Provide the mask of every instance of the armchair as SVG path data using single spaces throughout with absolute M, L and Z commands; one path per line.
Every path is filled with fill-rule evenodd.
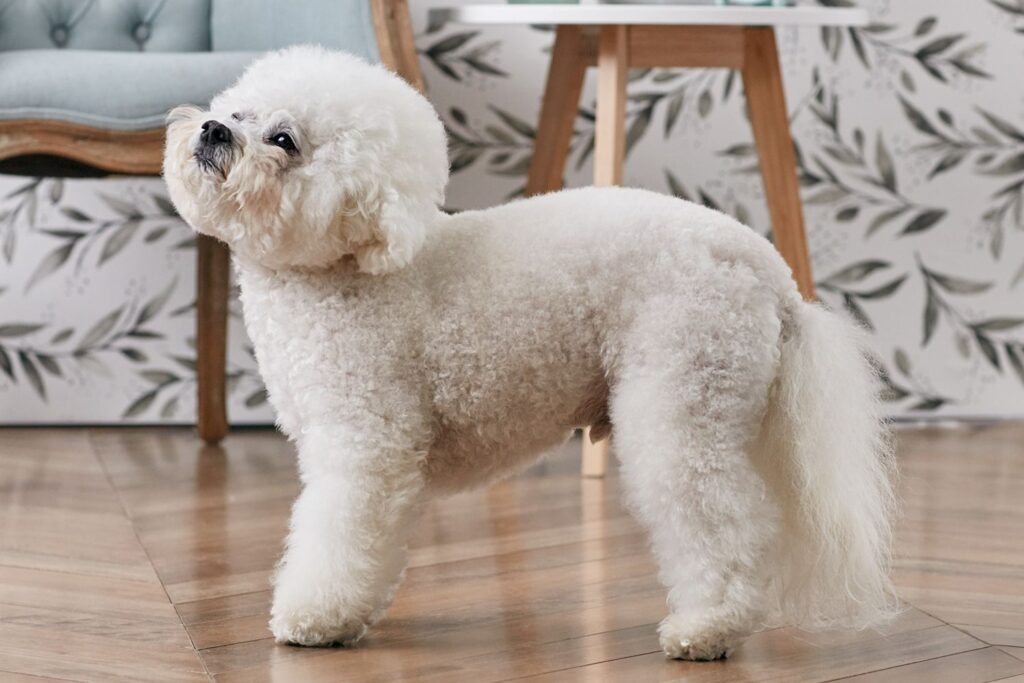
M 315 43 L 346 50 L 385 65 L 422 90 L 422 83 L 405 0 L 79 0 L 0 0 L 0 160 L 40 154 L 76 161 L 106 172 L 139 175 L 160 174 L 166 111 L 181 103 L 204 104 L 235 79 L 259 53 L 297 43 Z M 221 441 L 228 429 L 225 406 L 225 381 L 229 256 L 225 245 L 201 235 L 197 243 L 197 425 L 200 436 L 209 443 Z

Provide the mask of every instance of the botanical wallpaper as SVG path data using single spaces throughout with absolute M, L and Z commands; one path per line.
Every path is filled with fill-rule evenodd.
M 967 0 L 937 3 L 926 0 L 816 0 L 818 5 L 866 7 L 873 22 L 864 28 L 781 28 L 778 35 L 816 279 L 821 300 L 854 316 L 871 330 L 887 382 L 885 396 L 894 417 L 1024 417 L 1024 0 Z M 157 179 L 63 180 L 0 176 L 0 422 L 188 422 L 194 414 L 194 245 Z M 453 176 L 447 204 L 454 209 L 493 205 L 522 192 L 553 33 L 549 27 L 486 27 L 428 23 L 427 10 L 445 0 L 412 0 L 413 21 L 428 89 L 449 130 Z M 720 208 L 765 233 L 769 225 L 739 78 L 729 71 L 650 69 L 630 72 L 626 183 L 674 194 Z M 236 422 L 269 422 L 271 414 L 236 310 L 232 319 L 229 365 L 231 419 Z M 589 183 L 593 142 L 593 73 L 581 101 L 566 178 L 571 187 Z

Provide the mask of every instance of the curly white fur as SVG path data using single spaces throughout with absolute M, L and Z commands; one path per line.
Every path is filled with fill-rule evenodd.
M 404 571 L 406 536 L 425 498 L 481 485 L 522 468 L 581 426 L 610 420 L 629 504 L 649 530 L 671 612 L 658 629 L 669 656 L 708 660 L 726 655 L 743 637 L 768 621 L 816 625 L 877 623 L 893 611 L 888 573 L 891 462 L 875 400 L 874 376 L 857 330 L 836 316 L 800 300 L 787 267 L 768 242 L 722 213 L 665 196 L 629 189 L 578 189 L 451 216 L 438 210 L 447 176 L 443 128 L 428 102 L 391 73 L 348 56 L 305 46 L 273 54 L 257 62 L 205 112 L 183 107 L 170 116 L 165 173 L 175 204 L 194 228 L 231 244 L 240 280 L 246 321 L 281 429 L 297 443 L 303 491 L 295 504 L 288 543 L 276 577 L 271 627 L 279 641 L 310 645 L 355 642 L 385 610 Z M 215 119 L 231 130 L 231 143 L 202 149 L 201 124 Z M 283 130 L 297 147 L 293 152 L 273 142 Z

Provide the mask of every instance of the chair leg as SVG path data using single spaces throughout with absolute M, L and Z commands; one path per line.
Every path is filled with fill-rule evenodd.
M 752 127 L 758 150 L 765 192 L 771 218 L 774 244 L 791 268 L 800 292 L 808 301 L 815 298 L 814 284 L 807 244 L 799 187 L 795 154 L 789 124 L 774 32 L 770 26 L 745 29 L 745 45 L 744 66 L 742 72 Z
M 598 49 L 598 86 L 595 131 L 594 170 L 594 184 L 598 186 L 610 186 L 622 183 L 625 148 L 625 125 L 626 91 L 628 69 L 627 26 L 602 26 Z M 592 444 L 588 428 L 583 437 L 581 472 L 584 477 L 600 478 L 606 474 L 609 450 L 608 438 Z
M 551 58 L 525 191 L 526 196 L 556 191 L 562 188 L 565 165 L 570 147 L 587 65 L 583 54 L 584 46 L 581 26 L 562 25 L 558 27 Z
M 224 438 L 228 430 L 226 414 L 226 354 L 230 264 L 228 247 L 221 242 L 205 235 L 198 235 L 197 240 L 197 333 L 196 337 L 198 402 L 197 409 L 197 426 L 200 437 L 207 443 L 215 445 Z

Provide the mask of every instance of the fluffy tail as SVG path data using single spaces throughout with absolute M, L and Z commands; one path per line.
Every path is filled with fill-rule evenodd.
M 780 367 L 758 445 L 759 460 L 782 508 L 783 537 L 775 549 L 774 576 L 777 618 L 784 623 L 810 628 L 841 626 L 861 628 L 881 624 L 896 613 L 896 600 L 889 576 L 894 467 L 889 438 L 881 417 L 877 391 L 877 372 L 870 361 L 863 332 L 839 316 L 817 305 L 798 303 L 784 327 Z

